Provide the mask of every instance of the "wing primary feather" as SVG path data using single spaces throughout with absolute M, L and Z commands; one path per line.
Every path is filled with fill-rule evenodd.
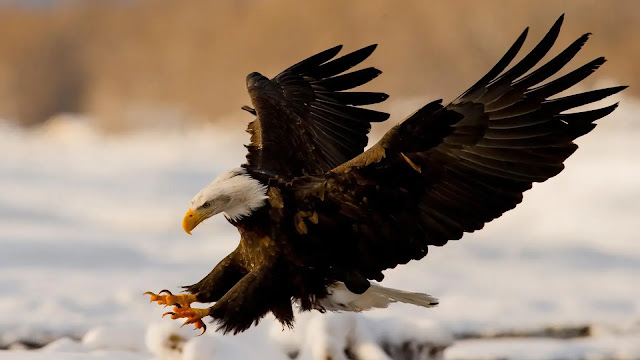
M 524 58 L 510 69 L 487 85 L 489 88 L 500 83 L 508 83 L 524 74 L 534 66 L 546 55 L 553 45 L 557 38 L 564 19 L 564 14 L 561 15 L 541 41 L 536 45 L 532 51 L 527 54 Z
M 339 159 L 337 154 L 342 154 L 332 143 L 328 142 L 318 142 L 317 144 L 327 155 L 332 164 L 339 164 L 345 161 L 341 156 Z M 332 137 L 327 134 L 324 130 L 320 129 L 316 126 L 317 130 L 323 132 L 327 138 L 332 139 Z M 339 144 L 335 139 L 333 142 Z
M 338 92 L 316 91 L 316 95 L 320 98 L 333 100 L 334 102 L 346 105 L 368 105 L 372 104 L 379 103 L 387 99 L 389 96 L 388 94 L 379 92 Z
M 359 122 L 361 121 L 358 118 L 345 113 L 343 108 L 338 108 L 339 105 L 335 104 L 326 104 L 325 102 L 316 100 L 310 104 L 311 112 L 316 113 L 322 111 L 340 119 L 344 119 Z
M 567 64 L 580 50 L 589 38 L 592 33 L 586 33 L 579 38 L 563 51 L 551 60 L 529 74 L 519 79 L 514 81 L 513 86 L 523 88 L 529 88 L 545 80 L 555 74 Z
M 561 98 L 548 100 L 542 103 L 542 105 L 545 111 L 550 111 L 558 113 L 566 110 L 584 105 L 601 100 L 607 97 L 617 93 L 627 88 L 629 86 L 617 86 L 608 88 L 595 90 L 568 96 Z
M 581 131 L 576 130 L 570 133 L 568 132 L 546 136 L 520 139 L 487 139 L 485 138 L 478 142 L 477 146 L 484 147 L 496 148 L 519 149 L 523 150 L 532 149 L 539 149 L 553 147 L 563 146 L 581 135 L 575 135 Z
M 389 113 L 380 112 L 373 110 L 353 107 L 327 102 L 320 99 L 316 99 L 313 105 L 321 108 L 327 111 L 335 112 L 339 116 L 347 117 L 353 120 L 363 122 L 379 122 L 387 120 L 389 117 Z
M 552 120 L 553 116 L 549 114 L 542 114 L 538 111 L 522 115 L 509 117 L 498 119 L 492 119 L 489 124 L 489 129 L 508 129 L 524 127 L 544 123 Z
M 329 111 L 322 107 L 317 103 L 310 104 L 311 110 L 310 116 L 318 117 L 316 118 L 325 122 L 330 123 L 347 131 L 357 134 L 360 127 L 365 126 L 371 126 L 366 122 L 362 121 L 358 121 L 344 116 L 337 112 L 333 111 Z M 342 124 L 336 120 L 350 120 L 344 124 Z
M 592 61 L 573 71 L 555 80 L 523 93 L 522 90 L 516 89 L 511 90 L 497 100 L 485 106 L 485 110 L 491 113 L 492 119 L 503 118 L 506 116 L 512 116 L 524 113 L 521 110 L 526 109 L 525 113 L 535 109 L 539 106 L 540 102 L 549 97 L 568 89 L 586 78 L 601 66 L 606 60 L 602 57 Z
M 295 64 L 283 71 L 283 72 L 302 73 L 306 73 L 310 68 L 315 67 L 335 57 L 339 53 L 342 48 L 342 45 L 339 45 L 316 54 L 309 57 Z
M 494 109 L 507 107 L 517 101 L 518 97 L 521 97 L 522 90 L 514 88 L 511 82 L 533 68 L 548 52 L 556 41 L 563 19 L 562 15 L 544 37 L 526 56 L 515 65 L 497 78 L 493 80 L 486 86 L 486 90 L 476 101 L 486 104 L 496 103 L 490 107 Z
M 525 94 L 527 97 L 543 99 L 559 93 L 566 90 L 588 77 L 602 65 L 607 61 L 604 57 L 600 57 L 563 76 L 550 82 L 533 89 L 528 90 Z
M 502 129 L 489 129 L 484 133 L 484 138 L 489 139 L 510 139 L 514 140 L 519 139 L 523 139 L 537 137 L 551 134 L 560 129 L 562 122 L 558 121 L 554 121 L 550 120 L 538 124 L 536 124 L 514 128 Z
M 374 44 L 360 49 L 321 65 L 313 72 L 314 77 L 321 79 L 334 76 L 344 72 L 350 69 L 368 58 L 373 52 L 378 44 Z
M 511 62 L 515 57 L 521 48 L 527 36 L 529 28 L 527 27 L 516 40 L 505 54 L 492 69 L 477 82 L 455 100 L 452 103 L 457 103 L 468 100 L 472 101 L 481 95 L 486 90 L 485 87 L 488 83 L 502 72 Z
M 539 110 L 522 115 L 498 119 L 490 120 L 488 131 L 506 129 L 515 129 L 528 127 L 553 121 L 556 119 L 561 119 L 569 122 L 576 121 L 579 119 L 588 119 L 592 122 L 609 114 L 616 108 L 618 103 L 602 108 L 587 111 L 564 114 L 554 114 L 550 111 L 543 111 Z
M 495 176 L 483 173 L 477 173 L 470 171 L 468 167 L 462 167 L 459 163 L 448 169 L 453 179 L 459 184 L 473 183 L 473 188 L 482 191 L 493 194 L 494 201 L 498 201 L 498 199 L 505 199 L 503 200 L 509 202 L 522 197 L 522 192 L 531 189 L 532 186 L 530 182 L 511 182 Z
M 556 163 L 536 164 L 524 163 L 516 161 L 509 161 L 492 159 L 470 152 L 463 152 L 460 156 L 464 159 L 489 168 L 515 175 L 527 177 L 531 180 L 538 179 L 537 181 L 542 181 L 558 174 L 564 168 L 562 163 Z
M 547 179 L 547 177 L 539 176 L 532 176 L 519 174 L 507 171 L 503 169 L 491 167 L 483 163 L 471 160 L 467 158 L 462 158 L 465 159 L 460 162 L 461 165 L 482 173 L 510 180 L 510 181 L 521 182 L 543 181 Z
M 313 85 L 318 85 L 327 90 L 332 91 L 339 91 L 351 89 L 364 84 L 370 81 L 380 75 L 381 71 L 372 67 L 370 67 L 349 73 L 325 79 L 312 82 Z
M 332 142 L 336 145 L 339 145 L 350 152 L 357 148 L 366 146 L 366 138 L 364 139 L 350 138 L 337 131 L 330 126 L 321 122 L 315 124 L 317 128 L 325 134 L 327 142 Z M 319 145 L 322 142 L 318 142 Z
M 341 152 L 331 143 L 337 143 L 337 141 L 333 139 L 333 137 L 329 135 L 316 124 L 314 126 L 314 130 L 323 134 L 325 139 L 328 139 L 328 141 L 318 141 L 314 142 L 314 146 L 319 147 L 323 152 L 327 158 L 329 164 L 339 164 L 344 162 L 343 156 L 340 156 Z
M 517 162 L 525 164 L 542 165 L 552 163 L 559 163 L 565 160 L 573 151 L 569 151 L 565 153 L 561 153 L 549 155 L 540 152 L 517 149 L 496 148 L 482 147 L 477 147 L 472 150 L 462 150 L 465 152 L 473 152 L 473 153 L 486 158 L 503 161 Z
M 352 142 L 353 142 L 353 139 L 346 136 L 346 135 L 342 134 L 324 123 L 326 123 L 334 125 L 343 129 L 347 129 L 351 131 L 355 134 L 359 134 L 358 133 L 352 130 L 338 124 L 325 118 L 323 118 L 324 121 L 317 121 L 317 124 L 320 126 L 324 129 L 329 131 L 333 134 L 347 141 Z M 350 148 L 350 147 L 343 144 L 340 144 L 345 146 L 345 148 Z
M 619 103 L 616 103 L 609 106 L 602 108 L 586 111 L 573 113 L 561 114 L 555 116 L 555 118 L 563 120 L 569 123 L 577 121 L 583 121 L 591 123 L 610 114 L 618 107 Z

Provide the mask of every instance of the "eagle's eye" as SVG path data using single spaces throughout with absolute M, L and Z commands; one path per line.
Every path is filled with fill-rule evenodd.
M 210 203 L 206 202 L 202 205 L 203 208 L 207 208 L 210 207 Z

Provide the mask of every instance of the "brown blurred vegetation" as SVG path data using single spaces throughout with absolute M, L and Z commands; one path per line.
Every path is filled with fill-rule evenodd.
M 565 26 L 558 43 L 564 47 L 584 32 L 593 32 L 594 36 L 572 66 L 576 67 L 602 54 L 610 61 L 594 78 L 609 78 L 630 85 L 640 85 L 638 61 L 640 54 L 640 2 L 584 0 L 564 1 L 478 1 L 338 0 L 318 1 L 252 0 L 220 1 L 188 0 L 183 1 L 161 0 L 99 1 L 72 2 L 46 9 L 0 6 L 0 117 L 14 119 L 23 124 L 39 123 L 53 115 L 66 112 L 86 113 L 100 120 L 105 127 L 114 128 L 146 118 L 156 121 L 168 110 L 178 118 L 212 121 L 248 103 L 244 81 L 245 74 L 257 70 L 269 77 L 302 58 L 340 43 L 353 50 L 371 43 L 381 44 L 368 63 L 386 72 L 368 88 L 389 92 L 395 98 L 428 94 L 450 100 L 490 69 L 527 24 L 532 27 L 525 49 L 530 49 L 561 13 L 566 12 Z

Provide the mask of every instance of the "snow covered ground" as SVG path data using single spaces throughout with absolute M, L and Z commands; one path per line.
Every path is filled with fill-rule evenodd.
M 220 217 L 201 224 L 191 237 L 183 233 L 180 224 L 190 197 L 220 172 L 244 162 L 245 124 L 249 115 L 240 115 L 234 127 L 162 128 L 139 130 L 120 135 L 104 135 L 82 120 L 58 120 L 33 130 L 22 130 L 0 123 L 0 349 L 0 359 L 231 359 L 240 358 L 285 359 L 295 355 L 299 359 L 345 359 L 344 347 L 358 359 L 386 359 L 385 350 L 394 354 L 422 352 L 423 358 L 443 356 L 448 359 L 491 358 L 555 359 L 602 358 L 640 359 L 640 240 L 633 230 L 640 220 L 640 120 L 640 102 L 622 98 L 622 107 L 579 143 L 582 147 L 568 162 L 564 173 L 527 193 L 524 203 L 481 231 L 441 248 L 433 248 L 425 259 L 387 272 L 384 285 L 432 294 L 442 301 L 436 309 L 425 309 L 399 305 L 361 315 L 312 313 L 299 316 L 296 331 L 284 330 L 270 318 L 238 337 L 223 337 L 211 331 L 199 338 L 191 328 L 177 329 L 177 321 L 159 318 L 164 310 L 141 295 L 146 290 L 175 289 L 201 279 L 238 241 L 235 229 Z M 546 330 L 585 326 L 587 336 L 565 339 L 543 337 Z M 395 106 L 393 122 L 423 102 L 407 101 Z M 538 337 L 503 337 L 511 333 L 533 333 Z M 16 349 L 46 344 L 44 348 L 33 352 Z M 457 340 L 445 350 L 455 336 Z

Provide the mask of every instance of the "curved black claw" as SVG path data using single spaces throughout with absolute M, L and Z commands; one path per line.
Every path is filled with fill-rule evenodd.
M 166 315 L 170 315 L 174 316 L 177 315 L 173 312 L 165 312 L 162 316 L 163 319 Z
M 202 323 L 201 326 L 202 328 L 202 332 L 198 335 L 196 336 L 201 336 L 206 332 L 207 328 L 206 324 Z M 197 328 L 198 327 L 194 328 L 197 329 Z
M 167 293 L 167 294 L 172 296 L 173 295 L 169 290 L 165 289 L 161 290 L 158 294 L 159 295 L 163 293 Z
M 191 320 L 187 320 L 180 326 L 181 328 L 187 325 L 193 324 L 195 326 L 194 329 L 195 330 L 202 328 L 202 332 L 198 335 L 196 336 L 200 336 L 202 335 L 206 332 L 207 326 L 201 320 L 194 322 Z

